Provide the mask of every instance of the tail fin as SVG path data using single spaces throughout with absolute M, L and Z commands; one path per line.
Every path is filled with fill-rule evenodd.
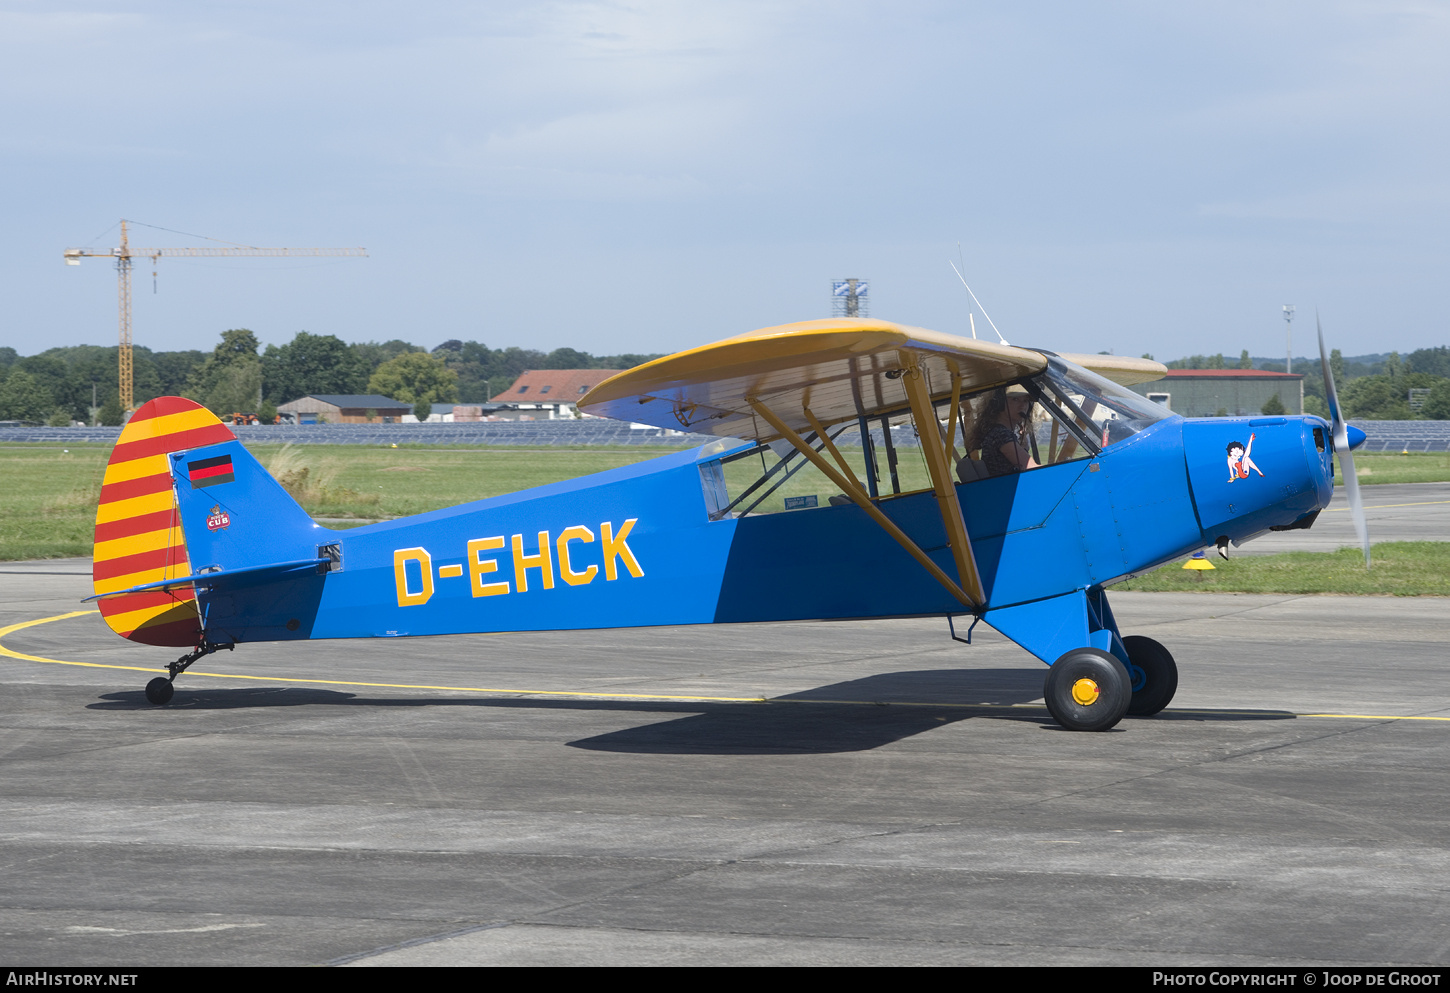
M 239 441 L 228 439 L 224 443 L 194 448 L 170 457 L 180 521 L 187 539 L 194 573 L 250 571 L 262 566 L 314 562 L 318 554 L 317 536 L 327 534 Z
M 236 439 L 233 433 L 203 406 L 180 397 L 162 397 L 143 403 L 123 429 L 106 468 L 96 518 L 93 577 L 96 595 L 190 575 L 191 568 L 180 522 L 168 455 L 174 452 Z M 200 639 L 200 621 L 191 589 L 135 593 L 101 599 L 100 612 L 112 630 L 123 637 L 149 645 L 191 647 Z

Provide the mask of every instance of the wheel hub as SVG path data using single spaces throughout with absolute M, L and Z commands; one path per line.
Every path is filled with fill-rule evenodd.
M 1097 683 L 1089 678 L 1080 678 L 1074 682 L 1071 692 L 1072 699 L 1081 706 L 1090 706 L 1098 700 L 1101 691 Z

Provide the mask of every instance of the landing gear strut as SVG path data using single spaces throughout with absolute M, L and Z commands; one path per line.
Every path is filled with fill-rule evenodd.
M 219 650 L 234 650 L 234 643 L 217 644 L 203 641 L 195 650 L 167 665 L 169 677 L 157 677 L 148 682 L 145 691 L 147 700 L 154 705 L 164 705 L 172 699 L 174 692 L 174 680 L 197 660 Z

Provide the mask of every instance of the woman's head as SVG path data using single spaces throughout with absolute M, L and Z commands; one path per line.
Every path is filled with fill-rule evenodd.
M 993 424 L 1003 424 L 1014 425 L 1027 420 L 1030 416 L 1034 400 L 1024 387 L 1015 385 L 998 388 L 987 395 L 978 415 L 970 448 L 979 448 L 983 437 Z

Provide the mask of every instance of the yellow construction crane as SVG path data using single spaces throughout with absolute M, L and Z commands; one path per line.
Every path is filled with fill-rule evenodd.
M 153 264 L 161 257 L 211 258 L 216 257 L 279 257 L 298 256 L 321 257 L 367 257 L 364 248 L 266 248 L 249 246 L 186 248 L 132 248 L 128 243 L 127 220 L 120 221 L 121 235 L 119 247 L 103 250 L 72 248 L 63 251 L 66 265 L 78 265 L 83 257 L 115 258 L 118 275 L 119 321 L 119 381 L 120 405 L 128 417 L 134 410 L 132 348 L 131 295 L 131 275 L 133 259 L 140 257 L 152 259 Z

